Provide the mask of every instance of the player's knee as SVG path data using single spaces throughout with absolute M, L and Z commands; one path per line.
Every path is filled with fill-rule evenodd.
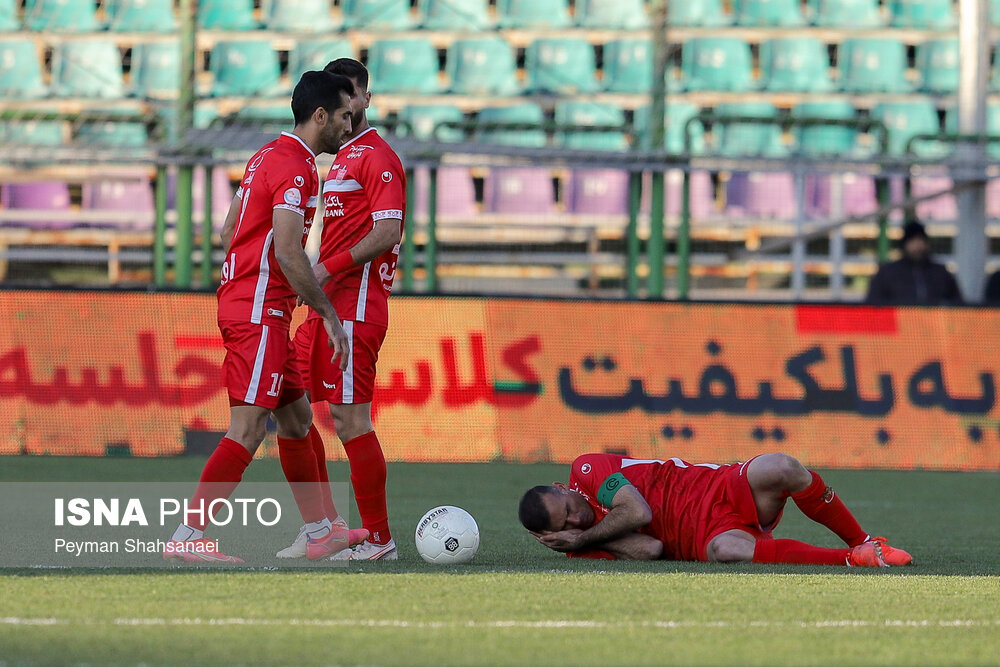
M 782 486 L 787 489 L 796 489 L 804 488 L 810 484 L 812 478 L 811 474 L 798 460 L 791 456 L 786 454 L 777 454 L 775 462 L 775 470 Z
M 709 542 L 706 552 L 708 562 L 734 563 L 745 562 L 752 562 L 755 542 L 749 535 L 737 535 L 727 533 L 716 536 Z

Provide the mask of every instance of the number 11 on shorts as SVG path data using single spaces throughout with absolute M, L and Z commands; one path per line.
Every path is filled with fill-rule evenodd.
M 272 380 L 272 384 L 271 388 L 267 391 L 267 395 L 272 396 L 278 396 L 280 392 L 283 379 L 283 374 L 277 373 L 271 373 Z

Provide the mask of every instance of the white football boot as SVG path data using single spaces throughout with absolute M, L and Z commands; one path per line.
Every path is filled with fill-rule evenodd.
M 357 546 L 343 550 L 331 556 L 328 560 L 335 561 L 359 561 L 366 560 L 370 561 L 381 560 L 389 561 L 398 559 L 398 554 L 394 540 L 390 539 L 387 543 L 383 545 L 370 542 L 367 539 Z
M 305 558 L 307 554 L 307 543 L 308 539 L 307 530 L 307 526 L 303 525 L 292 544 L 284 549 L 276 553 L 277 558 L 286 558 L 290 559 L 301 558 Z M 369 535 L 368 531 L 363 529 L 353 529 L 349 531 L 349 537 L 348 544 L 353 547 L 364 542 Z M 331 523 L 335 530 L 348 530 L 347 522 L 342 518 L 339 518 Z

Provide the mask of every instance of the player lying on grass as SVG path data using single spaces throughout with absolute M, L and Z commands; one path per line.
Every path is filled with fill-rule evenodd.
M 573 557 L 649 560 L 656 559 L 883 567 L 909 564 L 912 559 L 907 552 L 889 546 L 883 537 L 871 537 L 822 478 L 785 453 L 759 455 L 742 464 L 690 464 L 675 457 L 666 461 L 633 459 L 612 454 L 584 454 L 573 462 L 568 486 L 561 483 L 530 488 L 520 500 L 519 521 L 545 546 Z M 829 528 L 847 544 L 847 548 L 824 548 L 789 539 L 773 539 L 772 532 L 779 522 L 787 499 L 791 498 L 807 517 Z

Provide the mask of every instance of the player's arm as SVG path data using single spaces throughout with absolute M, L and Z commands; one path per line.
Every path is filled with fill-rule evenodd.
M 222 230 L 220 234 L 224 251 L 224 255 L 228 255 L 236 225 L 242 206 L 242 198 L 239 190 L 234 197 L 228 210 Z
M 395 247 L 401 240 L 402 218 L 386 218 L 375 222 L 373 229 L 355 245 L 348 250 L 340 252 L 324 262 L 317 264 L 314 269 L 315 277 L 321 286 L 325 284 L 334 274 L 354 266 L 361 266 Z
M 663 542 L 653 537 L 642 533 L 634 532 L 632 533 L 596 546 L 596 548 L 608 552 L 620 560 L 655 560 L 661 558 L 663 553 Z
M 652 510 L 639 491 L 620 473 L 615 473 L 604 481 L 598 491 L 598 502 L 611 508 L 609 513 L 599 522 L 587 529 L 582 531 L 576 529 L 536 535 L 543 545 L 555 550 L 565 552 L 597 547 L 602 544 L 624 537 L 648 524 L 652 519 Z

